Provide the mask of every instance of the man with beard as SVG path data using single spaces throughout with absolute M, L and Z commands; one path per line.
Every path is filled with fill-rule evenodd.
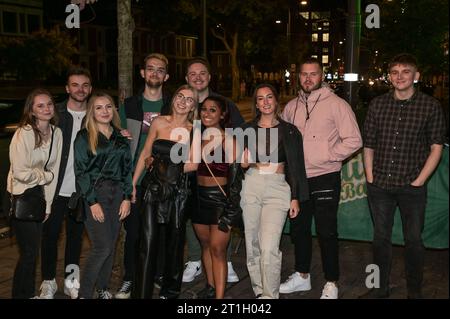
M 323 77 L 322 65 L 317 59 L 311 58 L 301 64 L 299 77 L 301 88 L 297 98 L 290 101 L 286 106 L 282 115 L 283 119 L 297 126 L 302 134 L 306 170 L 310 194 L 308 201 L 301 203 L 300 212 L 297 217 L 291 219 L 291 238 L 295 247 L 295 271 L 280 287 L 280 293 L 290 293 L 298 291 L 306 291 L 312 289 L 309 275 L 312 253 L 312 239 L 311 228 L 313 215 L 322 257 L 322 265 L 326 283 L 322 292 L 321 299 L 338 299 L 337 283 L 339 276 L 337 217 L 341 186 L 341 178 L 340 173 L 343 161 L 362 147 L 362 139 L 355 116 L 349 104 L 337 96 L 326 86 L 322 85 Z
M 154 118 L 160 115 L 168 115 L 170 107 L 170 96 L 163 92 L 163 84 L 169 79 L 168 68 L 168 60 L 164 55 L 157 53 L 152 53 L 145 58 L 140 73 L 145 82 L 145 86 L 143 91 L 136 95 L 125 99 L 124 106 L 120 108 L 119 112 L 121 117 L 122 126 L 127 129 L 132 138 L 130 146 L 135 166 L 146 140 L 150 126 Z M 130 215 L 124 221 L 124 227 L 126 231 L 126 235 L 124 247 L 124 276 L 122 284 L 115 296 L 117 299 L 126 299 L 130 298 L 135 270 L 136 249 L 138 240 L 140 221 L 140 214 L 142 195 L 142 189 L 139 181 L 136 187 L 136 202 L 132 203 Z
M 56 106 L 58 114 L 58 125 L 63 133 L 63 145 L 59 175 L 52 207 L 52 212 L 43 226 L 41 261 L 41 268 L 43 281 L 40 287 L 40 299 L 53 299 L 57 289 L 56 277 L 57 245 L 59 236 L 64 219 L 66 219 L 65 271 L 64 293 L 73 299 L 78 298 L 79 278 L 68 278 L 79 273 L 79 263 L 84 226 L 83 222 L 78 222 L 72 217 L 65 218 L 68 214 L 68 203 L 71 195 L 75 190 L 74 158 L 73 143 L 76 136 L 81 127 L 86 111 L 87 100 L 92 90 L 90 71 L 80 67 L 72 67 L 68 73 L 66 91 L 69 95 L 68 99 Z

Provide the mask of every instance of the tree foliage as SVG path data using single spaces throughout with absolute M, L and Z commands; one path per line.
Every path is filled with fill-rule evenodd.
M 448 0 L 402 0 L 398 1 L 378 1 L 381 15 L 381 24 L 379 29 L 371 29 L 363 28 L 363 44 L 373 52 L 378 49 L 381 61 L 388 61 L 395 55 L 402 52 L 407 52 L 413 54 L 418 58 L 421 68 L 423 74 L 441 72 L 447 69 L 448 61 L 448 56 L 445 56 L 444 43 L 448 43 L 449 21 Z
M 0 38 L 0 60 L 2 72 L 7 72 L 15 75 L 18 80 L 44 80 L 54 75 L 64 73 L 71 64 L 71 57 L 77 53 L 73 40 L 66 34 L 55 30 L 38 32 L 26 38 Z

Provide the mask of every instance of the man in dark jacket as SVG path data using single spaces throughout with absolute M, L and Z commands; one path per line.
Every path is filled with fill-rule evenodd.
M 131 136 L 130 145 L 134 163 L 136 164 L 147 137 L 152 120 L 159 115 L 168 115 L 170 108 L 170 96 L 163 92 L 163 84 L 169 79 L 168 68 L 168 60 L 164 55 L 157 53 L 152 53 L 146 57 L 140 73 L 145 82 L 145 87 L 143 91 L 136 95 L 125 99 L 124 105 L 119 108 L 120 118 L 121 116 L 122 127 L 127 129 Z M 136 190 L 136 202 L 132 203 L 130 215 L 124 220 L 124 227 L 126 231 L 126 235 L 124 249 L 124 266 L 125 268 L 123 282 L 115 296 L 117 299 L 128 299 L 131 293 L 132 283 L 135 272 L 136 249 L 138 240 L 140 220 L 139 215 L 142 197 L 142 191 L 139 180 Z
M 86 111 L 87 100 L 92 89 L 90 72 L 84 68 L 74 67 L 69 70 L 66 90 L 69 95 L 67 100 L 57 105 L 57 110 L 59 119 L 58 124 L 63 133 L 63 145 L 59 175 L 52 207 L 52 211 L 48 220 L 44 223 L 43 230 L 41 262 L 41 266 L 43 281 L 40 288 L 40 299 L 53 299 L 57 289 L 56 276 L 57 244 L 63 221 L 66 219 L 65 273 L 64 293 L 74 299 L 78 298 L 79 278 L 79 261 L 81 252 L 82 236 L 84 224 L 72 218 L 65 218 L 68 214 L 68 203 L 71 195 L 75 190 L 75 177 L 73 165 L 74 159 L 73 143 L 76 136 L 81 127 Z

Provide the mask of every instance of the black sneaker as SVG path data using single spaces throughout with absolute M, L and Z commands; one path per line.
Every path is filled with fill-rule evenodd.
M 163 277 L 162 275 L 160 276 L 156 275 L 154 281 L 154 285 L 157 289 L 161 289 L 163 281 Z
M 118 299 L 129 299 L 131 294 L 132 285 L 132 281 L 123 281 L 121 287 L 115 295 L 115 298 Z
M 390 292 L 389 294 L 389 289 L 371 288 L 373 289 L 371 289 L 365 293 L 359 296 L 358 299 L 382 299 L 389 298 Z
M 215 294 L 215 288 L 207 284 L 205 288 L 198 293 L 198 299 L 215 299 L 216 295 Z
M 101 290 L 97 290 L 97 299 L 113 299 L 113 296 L 108 290 L 104 289 L 99 289 Z

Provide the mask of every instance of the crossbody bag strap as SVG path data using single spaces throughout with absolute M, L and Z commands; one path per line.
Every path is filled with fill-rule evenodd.
M 209 172 L 213 178 L 217 185 L 220 189 L 224 196 L 227 197 L 226 193 L 223 189 L 221 185 L 219 183 L 209 166 L 206 160 L 205 161 L 203 150 L 202 152 L 202 158 Z
M 51 139 L 49 153 L 48 158 L 44 166 L 44 171 L 47 171 L 47 166 L 49 162 L 50 159 L 53 146 L 54 135 L 54 131 L 55 131 L 52 125 L 51 128 L 52 132 Z

